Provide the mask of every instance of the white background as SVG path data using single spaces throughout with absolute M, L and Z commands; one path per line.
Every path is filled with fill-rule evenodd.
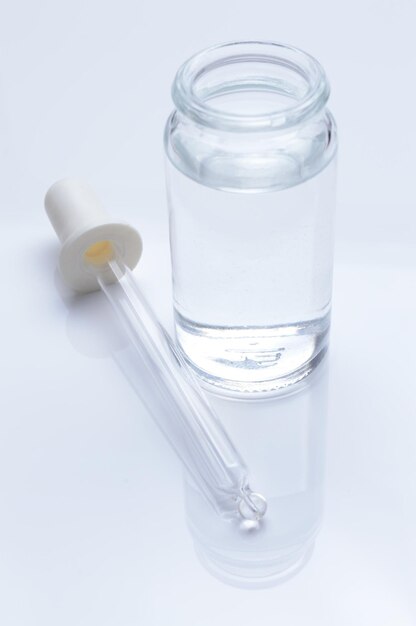
M 416 202 L 414 188 L 416 5 L 412 0 L 292 1 L 139 2 L 121 1 L 28 2 L 18 0 L 0 5 L 0 184 L 2 287 L 1 319 L 3 357 L 0 432 L 0 623 L 6 626 L 95 625 L 197 626 L 253 623 L 322 626 L 414 626 L 416 622 L 415 463 L 416 413 L 414 386 L 416 254 Z M 324 523 L 312 559 L 298 577 L 273 590 L 249 591 L 228 587 L 210 576 L 195 558 L 183 513 L 181 474 L 175 458 L 129 388 L 110 354 L 119 341 L 109 314 L 106 339 L 102 333 L 103 302 L 94 296 L 75 306 L 65 297 L 54 271 L 59 246 L 43 212 L 43 195 L 52 182 L 66 175 L 82 175 L 95 186 L 115 216 L 131 221 L 144 235 L 145 253 L 137 275 L 160 317 L 170 325 L 169 265 L 163 168 L 162 131 L 171 106 L 170 87 L 176 69 L 192 52 L 221 41 L 246 38 L 278 40 L 302 47 L 322 61 L 332 84 L 331 106 L 340 129 L 339 193 Z

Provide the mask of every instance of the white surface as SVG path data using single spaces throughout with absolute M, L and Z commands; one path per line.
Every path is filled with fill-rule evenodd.
M 0 620 L 7 625 L 146 624 L 199 625 L 253 623 L 261 614 L 263 623 L 338 625 L 414 625 L 416 613 L 414 583 L 416 578 L 415 501 L 415 405 L 411 359 L 416 308 L 410 285 L 416 281 L 415 266 L 403 265 L 373 249 L 354 264 L 340 262 L 337 266 L 327 442 L 326 494 L 324 521 L 312 559 L 298 576 L 281 587 L 260 591 L 247 591 L 226 586 L 209 575 L 195 557 L 184 514 L 182 478 L 176 459 L 136 398 L 113 356 L 124 345 L 104 300 L 98 292 L 72 301 L 63 299 L 53 265 L 57 246 L 47 221 L 35 218 L 23 237 L 19 228 L 8 225 L 5 244 L 13 257 L 13 271 L 7 273 L 2 315 L 4 364 L 1 420 L 0 489 L 2 493 L 0 527 Z M 145 232 L 148 249 L 135 273 L 158 310 L 167 317 L 168 306 L 157 287 L 168 283 L 167 240 L 159 247 L 159 228 Z M 161 284 L 156 285 L 152 279 L 156 257 L 160 263 Z M 233 419 L 233 435 L 238 439 L 238 420 Z M 226 402 L 221 402 L 221 415 L 227 416 Z M 18 232 L 20 251 L 14 254 Z
M 10 626 L 158 625 L 187 626 L 250 624 L 301 626 L 414 626 L 416 565 L 415 409 L 414 382 L 416 257 L 413 169 L 414 108 L 415 6 L 410 0 L 279 3 L 261 0 L 257 4 L 215 0 L 204 8 L 199 3 L 73 2 L 30 3 L 26 0 L 4 6 L 1 20 L 0 185 L 3 275 L 2 298 L 3 360 L 0 429 L 0 623 Z M 287 41 L 314 53 L 327 69 L 333 87 L 332 106 L 341 130 L 338 233 L 327 446 L 325 509 L 323 524 L 312 559 L 298 576 L 282 586 L 257 592 L 228 587 L 208 574 L 195 557 L 184 514 L 182 476 L 175 458 L 138 401 L 113 357 L 124 341 L 112 328 L 112 316 L 97 293 L 75 301 L 64 294 L 54 273 L 59 245 L 42 209 L 43 195 L 53 180 L 69 175 L 85 176 L 114 209 L 114 216 L 136 224 L 144 238 L 144 256 L 136 272 L 162 320 L 170 324 L 170 298 L 161 139 L 163 122 L 170 109 L 169 88 L 176 67 L 192 52 L 217 41 L 249 37 Z

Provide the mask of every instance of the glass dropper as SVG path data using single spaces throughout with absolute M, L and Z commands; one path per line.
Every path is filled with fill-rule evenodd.
M 196 485 L 218 514 L 225 518 L 240 518 L 259 521 L 265 514 L 267 507 L 266 499 L 260 494 L 252 491 L 249 485 L 247 467 L 209 404 L 196 379 L 169 335 L 160 324 L 130 270 L 140 258 L 142 246 L 139 234 L 129 225 L 111 222 L 103 211 L 91 189 L 84 183 L 75 179 L 65 179 L 52 186 L 45 198 L 45 206 L 49 217 L 63 245 L 60 257 L 60 270 L 66 282 L 76 290 L 86 292 L 100 288 L 107 297 L 127 333 L 138 356 L 145 367 L 153 386 L 152 400 L 146 403 L 150 413 L 165 435 Z

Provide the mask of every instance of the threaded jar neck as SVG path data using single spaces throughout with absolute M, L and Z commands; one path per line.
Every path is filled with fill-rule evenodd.
M 318 113 L 325 105 L 329 96 L 329 85 L 323 68 L 312 56 L 294 47 L 272 42 L 245 41 L 220 44 L 198 53 L 183 64 L 176 75 L 172 89 L 172 96 L 176 107 L 179 112 L 201 125 L 224 130 L 241 132 L 284 129 L 300 124 Z

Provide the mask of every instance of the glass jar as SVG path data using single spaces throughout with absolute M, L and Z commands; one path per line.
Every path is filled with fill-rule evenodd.
M 202 379 L 226 393 L 276 392 L 300 381 L 316 367 L 327 349 L 330 317 L 333 252 L 333 220 L 335 201 L 335 158 L 337 141 L 335 122 L 326 105 L 330 93 L 324 70 L 317 61 L 303 51 L 281 44 L 265 42 L 237 42 L 215 46 L 199 53 L 186 62 L 177 72 L 172 92 L 176 108 L 167 121 L 165 137 L 175 319 L 177 341 L 187 360 Z

